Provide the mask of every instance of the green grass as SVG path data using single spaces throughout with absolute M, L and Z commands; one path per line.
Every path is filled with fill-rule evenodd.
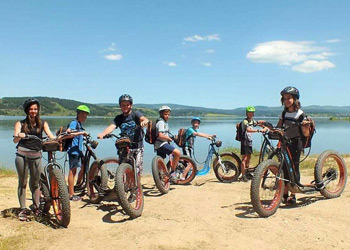
M 0 178 L 3 177 L 9 177 L 16 176 L 16 172 L 13 170 L 8 169 L 2 166 L 0 168 Z

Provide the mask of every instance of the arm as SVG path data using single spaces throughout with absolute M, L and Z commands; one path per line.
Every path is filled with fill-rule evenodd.
M 203 133 L 195 132 L 193 132 L 193 135 L 196 136 L 203 137 L 208 139 L 212 139 L 210 138 L 215 137 L 215 135 L 211 135 Z
M 14 143 L 18 143 L 20 140 L 26 136 L 24 132 L 23 134 L 21 131 L 21 125 L 20 121 L 17 121 L 15 124 L 14 132 L 13 137 L 14 137 L 13 141 Z
M 280 118 L 276 126 L 277 127 L 282 127 L 283 123 L 283 120 Z
M 44 122 L 44 130 L 46 134 L 50 139 L 54 139 L 55 138 L 52 133 L 47 122 Z
M 140 117 L 140 123 L 141 127 L 145 127 L 149 121 L 145 116 L 141 116 L 143 117 Z
M 111 124 L 101 133 L 97 135 L 99 136 L 96 136 L 100 139 L 103 139 L 104 136 L 108 134 L 109 134 L 114 131 L 117 127 L 116 125 L 112 123 L 113 124 Z
M 160 139 L 162 141 L 166 141 L 170 142 L 173 141 L 170 137 L 166 135 L 162 132 L 158 132 L 158 139 Z

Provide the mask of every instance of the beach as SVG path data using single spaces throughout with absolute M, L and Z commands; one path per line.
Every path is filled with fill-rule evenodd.
M 318 193 L 309 195 L 297 194 L 297 206 L 286 206 L 282 204 L 275 214 L 268 218 L 260 218 L 253 210 L 250 200 L 250 182 L 220 183 L 212 172 L 205 176 L 197 176 L 189 186 L 172 185 L 169 194 L 162 195 L 158 192 L 150 175 L 144 176 L 142 180 L 145 202 L 142 216 L 133 220 L 123 213 L 117 202 L 105 202 L 95 205 L 89 203 L 87 195 L 83 197 L 82 201 L 71 202 L 71 221 L 68 228 L 55 228 L 51 225 L 35 221 L 23 222 L 14 217 L 0 217 L 0 249 L 350 249 L 350 235 L 346 229 L 350 222 L 350 191 L 348 185 L 341 197 L 333 199 L 325 199 Z M 16 192 L 17 180 L 15 176 L 0 178 L 0 210 L 4 211 L 18 207 Z M 31 197 L 28 191 L 27 199 Z M 32 202 L 27 200 L 28 206 Z

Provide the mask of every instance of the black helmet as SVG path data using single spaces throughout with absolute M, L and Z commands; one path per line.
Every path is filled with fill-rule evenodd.
M 38 108 L 40 108 L 40 104 L 38 100 L 34 98 L 29 98 L 25 100 L 23 104 L 23 108 L 26 114 L 28 113 L 28 111 L 29 107 L 33 104 L 37 104 L 38 106 Z
M 122 101 L 130 101 L 131 104 L 133 104 L 133 99 L 130 95 L 126 94 L 124 94 L 120 96 L 119 99 L 119 105 L 120 105 Z
M 289 86 L 285 88 L 280 92 L 281 96 L 285 95 L 283 94 L 289 94 L 297 98 L 298 100 L 300 97 L 299 90 L 296 88 L 292 86 Z

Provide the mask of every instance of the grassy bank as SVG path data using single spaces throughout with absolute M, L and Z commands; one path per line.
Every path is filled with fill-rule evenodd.
M 3 177 L 9 177 L 16 176 L 16 172 L 13 170 L 8 169 L 2 166 L 0 166 L 0 178 Z

